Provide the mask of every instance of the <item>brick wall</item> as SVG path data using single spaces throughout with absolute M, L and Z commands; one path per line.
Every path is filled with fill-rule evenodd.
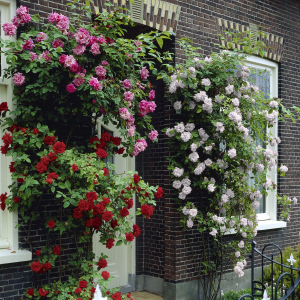
M 212 1 L 186 0 L 168 0 L 167 2 L 182 6 L 176 34 L 176 39 L 187 37 L 193 40 L 195 46 L 202 48 L 202 54 L 209 55 L 212 50 L 217 51 L 219 42 L 215 17 L 220 18 L 248 26 L 249 22 L 270 28 L 272 34 L 283 37 L 285 42 L 282 61 L 279 65 L 279 97 L 283 99 L 283 103 L 287 107 L 299 104 L 299 89 L 300 77 L 298 71 L 300 66 L 299 51 L 300 42 L 298 38 L 300 21 L 298 17 L 300 13 L 300 1 L 282 1 L 270 0 L 258 1 L 250 0 L 228 1 L 216 0 Z M 144 179 L 154 184 L 153 173 L 159 172 L 160 168 L 155 169 L 152 158 L 165 166 L 163 177 L 165 194 L 163 204 L 156 207 L 156 212 L 150 222 L 144 222 L 144 252 L 144 274 L 159 277 L 164 277 L 165 282 L 176 283 L 196 279 L 197 275 L 186 240 L 181 228 L 178 226 L 179 216 L 176 210 L 176 205 L 171 201 L 172 190 L 169 173 L 166 169 L 167 163 L 168 151 L 164 142 L 166 136 L 160 136 L 161 147 L 165 147 L 163 158 L 160 150 L 154 155 L 155 148 L 150 146 L 144 154 Z M 300 196 L 299 176 L 300 172 L 299 165 L 300 152 L 299 147 L 300 142 L 298 132 L 300 128 L 299 123 L 295 124 L 289 122 L 279 125 L 279 135 L 282 141 L 279 147 L 279 165 L 283 164 L 288 166 L 289 170 L 286 176 L 278 180 L 278 192 L 294 196 Z M 291 246 L 296 247 L 299 241 L 299 233 L 300 229 L 298 208 L 299 204 L 291 207 L 291 220 L 286 229 L 280 229 L 264 231 L 260 231 L 256 239 L 260 250 L 265 243 L 275 243 L 282 247 Z M 154 120 L 160 120 L 155 126 L 159 128 L 173 126 L 176 119 L 175 112 L 164 97 L 164 127 L 160 118 L 163 112 L 156 112 Z M 199 236 L 191 230 L 194 237 L 191 241 L 192 248 L 201 255 Z M 154 224 L 161 224 L 160 218 L 164 218 L 164 234 L 163 239 L 155 230 Z M 175 58 L 176 62 L 181 62 L 183 58 L 182 52 L 176 46 L 176 53 Z M 147 166 L 146 157 L 151 158 L 152 166 Z M 156 249 L 164 249 L 164 253 L 157 253 Z M 137 253 L 140 255 L 141 250 L 138 243 Z

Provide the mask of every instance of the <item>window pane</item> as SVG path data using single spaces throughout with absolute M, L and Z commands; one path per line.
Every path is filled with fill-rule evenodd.
M 250 84 L 258 86 L 259 90 L 265 94 L 265 98 L 269 98 L 270 92 L 270 73 L 266 71 L 256 68 L 251 68 L 251 73 L 252 73 L 249 78 L 249 80 Z M 260 204 L 260 205 L 256 211 L 258 213 L 265 213 L 266 211 L 266 197 L 264 194 L 263 197 L 259 200 Z M 251 179 L 250 177 L 254 177 L 253 176 L 252 170 L 249 175 L 248 184 L 252 187 L 256 189 L 262 190 L 263 189 L 262 185 L 256 186 L 255 185 L 255 178 Z M 263 148 L 265 148 L 265 144 L 263 142 L 260 138 L 256 138 L 255 142 L 257 146 L 259 145 Z

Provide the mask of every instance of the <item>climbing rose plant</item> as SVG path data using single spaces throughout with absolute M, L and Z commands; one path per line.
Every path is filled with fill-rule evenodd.
M 250 241 L 256 236 L 258 220 L 256 211 L 260 204 L 260 200 L 270 192 L 275 193 L 276 185 L 268 176 L 269 171 L 276 171 L 283 177 L 288 170 L 286 166 L 277 166 L 278 153 L 277 146 L 280 142 L 280 138 L 272 135 L 271 130 L 282 117 L 279 112 L 279 107 L 287 116 L 292 115 L 284 108 L 280 98 L 273 99 L 261 92 L 251 79 L 252 70 L 245 65 L 246 53 L 224 50 L 219 53 L 212 53 L 210 57 L 202 57 L 187 39 L 183 39 L 179 44 L 187 58 L 175 67 L 169 66 L 169 76 L 163 76 L 169 89 L 168 97 L 178 114 L 176 118 L 180 121 L 164 131 L 169 138 L 171 155 L 169 168 L 173 177 L 174 200 L 178 203 L 182 218 L 181 224 L 188 234 L 191 228 L 195 228 L 200 232 L 203 242 L 203 259 L 199 267 L 208 277 L 204 288 L 206 299 L 210 299 L 208 289 L 209 281 L 212 282 L 216 275 L 226 269 L 226 260 L 234 267 L 234 271 L 240 277 L 244 275 L 244 269 L 247 263 L 245 259 L 251 245 Z M 277 194 L 278 204 L 281 204 L 281 217 L 289 220 L 289 204 L 297 203 L 297 199 Z M 235 235 L 225 238 L 225 233 L 231 233 Z M 215 292 L 216 297 L 218 289 L 215 284 Z M 253 184 L 248 183 L 251 177 Z
M 151 114 L 156 108 L 154 87 L 148 80 L 151 70 L 157 73 L 154 63 L 146 60 L 145 55 L 149 52 L 161 62 L 163 58 L 156 49 L 155 42 L 170 38 L 167 32 L 142 35 L 135 41 L 123 38 L 124 29 L 120 25 L 133 25 L 129 18 L 118 10 L 112 13 L 99 14 L 93 23 L 83 23 L 77 17 L 73 20 L 54 12 L 49 15 L 48 22 L 38 29 L 29 25 L 30 20 L 39 22 L 39 16 L 29 14 L 28 7 L 20 6 L 11 22 L 2 25 L 7 36 L 15 36 L 18 27 L 21 35 L 15 40 L 1 40 L 1 48 L 6 56 L 8 66 L 3 77 L 12 78 L 14 85 L 13 104 L 4 102 L 0 104 L 3 119 L 2 124 L 4 128 L 2 154 L 13 158 L 9 166 L 13 183 L 9 186 L 10 192 L 0 195 L 1 210 L 18 211 L 22 218 L 21 226 L 28 228 L 27 241 L 35 259 L 28 265 L 38 279 L 24 294 L 27 299 L 38 299 L 45 297 L 52 299 L 93 299 L 96 279 L 108 299 L 121 299 L 121 293 L 114 290 L 107 291 L 107 284 L 113 278 L 105 269 L 107 265 L 107 256 L 95 257 L 92 248 L 93 235 L 98 234 L 100 242 L 109 249 L 124 244 L 130 244 L 142 231 L 133 222 L 133 214 L 142 214 L 149 219 L 154 212 L 155 200 L 163 196 L 163 188 L 150 186 L 142 180 L 138 174 L 130 171 L 120 177 L 108 159 L 114 155 L 135 156 L 146 149 L 149 141 L 157 142 L 158 133 L 151 124 Z M 47 245 L 41 246 L 31 241 L 30 234 L 33 222 L 41 223 L 48 232 Z M 69 261 L 62 261 L 63 247 L 62 239 L 66 233 L 77 248 Z M 120 132 L 121 137 L 113 136 L 107 132 L 97 133 L 97 122 L 114 124 Z M 52 195 L 56 215 L 45 214 L 41 211 L 45 194 Z M 90 136 L 83 136 L 84 142 L 78 145 L 73 137 L 82 123 L 89 128 Z M 38 277 L 52 270 L 58 272 L 58 276 L 43 286 Z M 136 194 L 141 206 L 135 213 L 133 199 Z M 67 280 L 62 280 L 63 272 L 74 270 Z M 56 129 L 62 127 L 70 130 L 65 135 Z

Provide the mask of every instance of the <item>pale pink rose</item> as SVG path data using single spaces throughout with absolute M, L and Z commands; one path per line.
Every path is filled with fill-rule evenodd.
M 134 125 L 134 118 L 132 114 L 131 113 L 130 117 L 126 122 L 126 126 L 129 126 L 127 127 L 132 126 Z
M 89 81 L 89 85 L 93 87 L 93 89 L 98 90 L 102 90 L 102 86 L 103 88 L 102 84 L 99 83 L 98 79 L 93 77 L 94 76 L 91 76 L 91 80 Z
M 149 71 L 145 68 L 147 67 L 143 67 L 140 71 L 141 80 L 142 79 L 147 79 L 149 75 Z
M 72 49 L 72 50 L 75 55 L 79 55 L 78 56 L 83 54 L 86 49 L 87 48 L 83 45 L 79 44 L 78 43 L 74 49 Z
M 60 15 L 60 18 L 58 24 L 55 26 L 63 32 L 64 31 L 69 29 L 69 20 L 66 16 Z
M 136 52 L 141 52 L 142 50 L 142 48 L 141 47 L 137 47 L 136 50 Z
M 49 52 L 50 51 L 43 51 L 42 54 L 39 55 L 39 59 L 42 60 L 44 59 L 46 61 L 50 61 L 52 58 Z
M 158 132 L 155 130 L 151 130 L 149 134 L 148 133 L 148 138 L 153 141 L 157 139 L 158 136 Z
M 60 15 L 58 13 L 54 12 L 55 13 L 50 13 L 48 19 L 49 22 L 53 24 L 53 23 L 61 21 L 60 20 Z
M 156 107 L 156 105 L 154 101 L 149 101 L 148 104 L 148 112 L 151 113 L 149 112 L 154 112 L 154 111 Z
M 39 42 L 44 41 L 42 40 L 47 40 L 48 37 L 47 34 L 46 34 L 43 32 L 39 32 L 36 37 L 36 41 Z
M 74 79 L 73 81 L 74 85 L 76 85 L 78 87 L 84 83 L 85 79 L 84 80 L 85 74 L 83 73 L 78 73 L 79 76 Z
M 96 55 L 101 53 L 99 49 L 100 49 L 100 45 L 97 43 L 95 43 L 91 45 L 90 51 L 91 51 L 93 55 Z
M 11 21 L 14 25 L 18 27 L 20 25 L 21 25 L 22 20 L 21 17 L 20 17 L 16 15 L 16 16 L 13 17 Z
M 21 74 L 23 73 L 17 72 L 19 73 L 15 73 L 13 77 L 13 81 L 15 85 L 20 86 L 24 84 L 25 83 L 25 79 L 26 77 Z
M 151 90 L 149 94 L 149 99 L 152 100 L 155 98 L 155 90 Z
M 97 37 L 95 36 L 90 36 L 88 39 L 88 45 L 90 46 L 97 42 Z
M 129 58 L 133 58 L 131 57 L 134 55 L 126 53 L 126 54 Z
M 145 150 L 148 145 L 147 144 L 145 140 L 143 139 L 138 139 L 134 146 L 134 150 L 137 152 L 141 152 Z
M 75 32 L 75 37 L 76 41 L 80 44 L 87 44 L 88 42 L 89 36 L 89 32 L 83 28 L 79 28 L 78 32 L 76 34 Z
M 209 232 L 210 235 L 215 236 L 218 232 L 214 227 L 211 232 Z
M 131 87 L 131 81 L 129 79 L 125 79 L 123 82 L 123 88 L 127 89 L 128 91 Z
M 38 57 L 36 53 L 32 52 L 28 53 L 30 54 L 30 59 L 29 59 L 32 63 L 33 60 L 38 59 Z
M 125 100 L 129 102 L 133 100 L 134 96 L 134 93 L 127 91 L 129 92 L 124 92 L 124 94 Z
M 64 44 L 60 39 L 55 39 L 52 43 L 53 48 L 59 48 L 57 47 L 63 48 Z
M 10 23 L 4 23 L 2 27 L 4 31 L 4 34 L 8 36 L 14 36 L 16 33 L 17 28 L 14 24 Z
M 125 120 L 128 120 L 130 118 L 130 114 L 127 108 L 120 108 L 119 111 L 120 117 Z
M 76 88 L 72 83 L 66 86 L 66 90 L 70 93 L 74 93 L 76 90 Z
M 29 23 L 31 20 L 31 16 L 29 14 L 25 14 L 21 16 L 19 16 L 20 20 L 20 25 L 22 25 L 26 23 Z
M 32 50 L 32 49 L 34 46 L 33 42 L 31 38 L 28 38 L 30 39 L 24 41 L 25 43 L 26 44 L 22 44 L 22 50 Z
M 107 43 L 104 37 L 102 36 L 100 37 L 98 37 L 97 40 L 100 44 L 106 44 Z
M 144 117 L 148 112 L 148 107 L 149 103 L 145 100 L 142 100 L 139 104 L 139 108 L 140 116 Z
M 107 71 L 105 67 L 101 66 L 97 66 L 95 69 L 97 76 L 101 78 L 102 79 L 104 79 Z
M 127 132 L 128 136 L 132 137 L 133 135 L 134 137 L 135 131 L 135 125 L 131 126 L 127 129 Z
M 65 58 L 64 65 L 65 68 L 70 67 L 74 64 L 76 63 L 76 62 L 75 58 L 71 55 L 69 55 Z
M 135 40 L 134 44 L 136 45 L 134 46 L 138 46 L 142 44 L 142 42 L 141 41 Z

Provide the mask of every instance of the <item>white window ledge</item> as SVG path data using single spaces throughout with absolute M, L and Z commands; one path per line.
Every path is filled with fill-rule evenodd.
M 10 249 L 0 249 L 0 266 L 1 264 L 14 263 L 19 262 L 28 261 L 32 260 L 32 252 L 31 252 L 27 250 L 18 250 L 14 251 Z
M 287 227 L 287 222 L 281 221 L 265 220 L 263 221 L 259 221 L 258 223 L 257 230 L 259 231 L 263 230 L 267 230 L 283 228 Z

